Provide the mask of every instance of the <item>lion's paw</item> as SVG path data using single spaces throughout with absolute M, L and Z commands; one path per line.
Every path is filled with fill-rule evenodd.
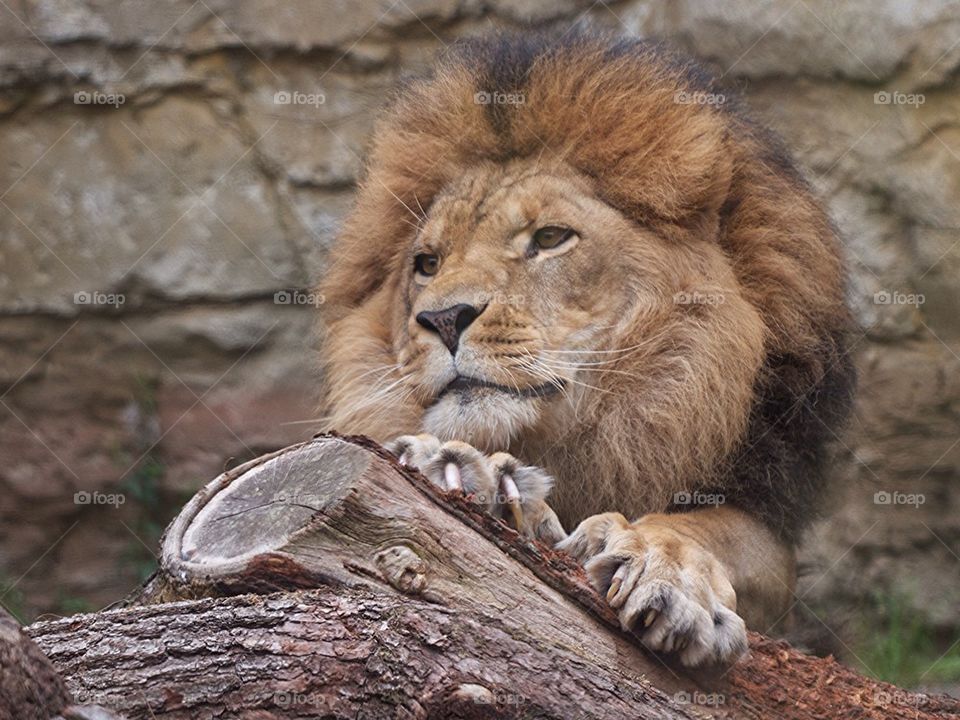
M 524 535 L 553 543 L 565 538 L 566 534 L 552 509 L 545 502 L 554 481 L 543 469 L 525 465 L 510 454 L 502 452 L 486 455 L 469 444 L 458 441 L 443 442 L 430 434 L 400 436 L 386 446 L 398 458 L 400 463 L 417 469 L 435 485 L 445 490 L 462 492 L 470 496 L 488 512 L 507 522 Z
M 668 515 L 650 515 L 630 524 L 621 514 L 607 513 L 586 519 L 558 548 L 566 550 L 584 562 L 584 567 L 593 584 L 617 613 L 623 629 L 634 632 L 649 650 L 675 654 L 684 665 L 691 667 L 706 665 L 731 665 L 747 650 L 746 625 L 736 611 L 736 595 L 724 569 L 715 556 L 694 541 L 671 528 Z

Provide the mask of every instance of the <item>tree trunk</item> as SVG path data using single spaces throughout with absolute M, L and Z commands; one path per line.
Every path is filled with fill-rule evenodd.
M 220 476 L 197 494 L 166 531 L 159 572 L 133 600 L 143 605 L 33 625 L 28 630 L 81 702 L 95 702 L 135 718 L 291 717 L 380 718 L 693 718 L 927 718 L 960 716 L 960 704 L 946 698 L 928 698 L 868 680 L 831 661 L 803 656 L 782 643 L 752 635 L 750 656 L 726 673 L 693 677 L 642 650 L 633 636 L 619 630 L 616 618 L 569 557 L 521 537 L 462 498 L 447 496 L 365 439 L 324 436 L 253 461 Z

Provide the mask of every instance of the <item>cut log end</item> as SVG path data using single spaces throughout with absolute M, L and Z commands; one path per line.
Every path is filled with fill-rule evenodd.
M 162 544 L 161 571 L 165 576 L 166 596 L 179 593 L 183 597 L 230 594 L 252 590 L 313 587 L 330 579 L 320 563 L 306 561 L 295 549 L 299 536 L 309 532 L 312 519 L 319 514 L 334 512 L 377 458 L 359 446 L 331 437 L 323 437 L 258 458 L 221 475 L 191 500 L 168 529 Z

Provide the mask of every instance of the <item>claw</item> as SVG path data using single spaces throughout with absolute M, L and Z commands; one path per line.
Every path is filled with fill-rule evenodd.
M 629 591 L 620 596 L 621 589 L 630 569 L 629 563 L 623 563 L 617 569 L 610 579 L 606 595 L 607 602 L 613 609 L 619 609 L 624 603 L 629 596 Z
M 611 582 L 610 586 L 607 593 L 607 597 L 608 603 L 612 601 L 619 591 L 622 585 L 622 578 L 615 575 Z
M 520 501 L 520 495 L 518 487 L 510 474 L 503 474 L 501 478 L 501 489 L 506 498 L 508 504 Z
M 444 477 L 446 485 L 446 489 L 450 491 L 458 490 L 462 492 L 463 488 L 462 481 L 459 467 L 454 462 L 448 462 L 444 468 Z
M 511 475 L 504 473 L 501 478 L 501 489 L 506 499 L 506 503 L 510 510 L 511 515 L 514 522 L 514 527 L 519 531 L 523 526 L 523 514 L 519 490 L 514 480 Z
M 514 524 L 515 529 L 519 531 L 523 526 L 523 512 L 519 500 L 520 499 L 508 501 L 508 504 Z

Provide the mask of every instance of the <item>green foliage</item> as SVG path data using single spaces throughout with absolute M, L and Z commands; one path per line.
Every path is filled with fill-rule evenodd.
M 121 488 L 127 499 L 126 506 L 132 514 L 129 523 L 129 529 L 135 537 L 131 537 L 124 555 L 124 562 L 133 569 L 139 583 L 147 579 L 157 567 L 155 552 L 164 528 L 173 510 L 166 507 L 161 496 L 161 482 L 165 473 L 165 466 L 152 454 L 148 454 L 138 466 L 129 473 Z
M 171 498 L 163 490 L 163 479 L 166 472 L 165 466 L 152 450 L 154 439 L 150 437 L 142 437 L 141 444 L 147 451 L 136 467 L 128 473 L 120 489 L 126 498 L 125 509 L 127 528 L 131 534 L 122 559 L 127 568 L 132 570 L 139 583 L 146 580 L 157 568 L 156 552 L 164 528 L 185 499 L 177 497 Z M 156 390 L 159 381 L 156 377 L 136 376 L 134 395 L 142 416 L 155 416 L 157 412 Z M 132 458 L 123 458 L 120 465 L 127 465 Z
M 0 604 L 22 624 L 26 624 L 30 620 L 24 596 L 20 590 L 13 585 L 15 581 L 10 579 L 6 575 L 0 574 Z
M 128 528 L 132 534 L 124 555 L 124 561 L 133 571 L 139 583 L 144 581 L 157 569 L 157 559 L 155 554 L 159 549 L 159 544 L 163 531 L 182 506 L 190 499 L 191 494 L 187 492 L 173 493 L 163 490 L 163 479 L 167 468 L 152 453 L 148 453 L 138 466 L 129 473 L 120 490 L 126 495 L 125 508 L 128 514 Z
M 55 614 L 65 616 L 92 612 L 97 609 L 86 599 L 81 597 L 66 594 L 60 591 L 57 598 Z
M 864 672 L 881 680 L 905 687 L 960 681 L 960 644 L 955 639 L 943 639 L 926 617 L 915 611 L 915 607 L 903 593 L 875 593 L 871 611 L 867 615 L 870 619 L 861 623 L 859 634 L 861 639 L 855 651 Z
M 135 383 L 134 396 L 136 401 L 144 415 L 155 415 L 157 412 L 156 392 L 160 382 L 158 377 L 139 374 L 134 377 Z

